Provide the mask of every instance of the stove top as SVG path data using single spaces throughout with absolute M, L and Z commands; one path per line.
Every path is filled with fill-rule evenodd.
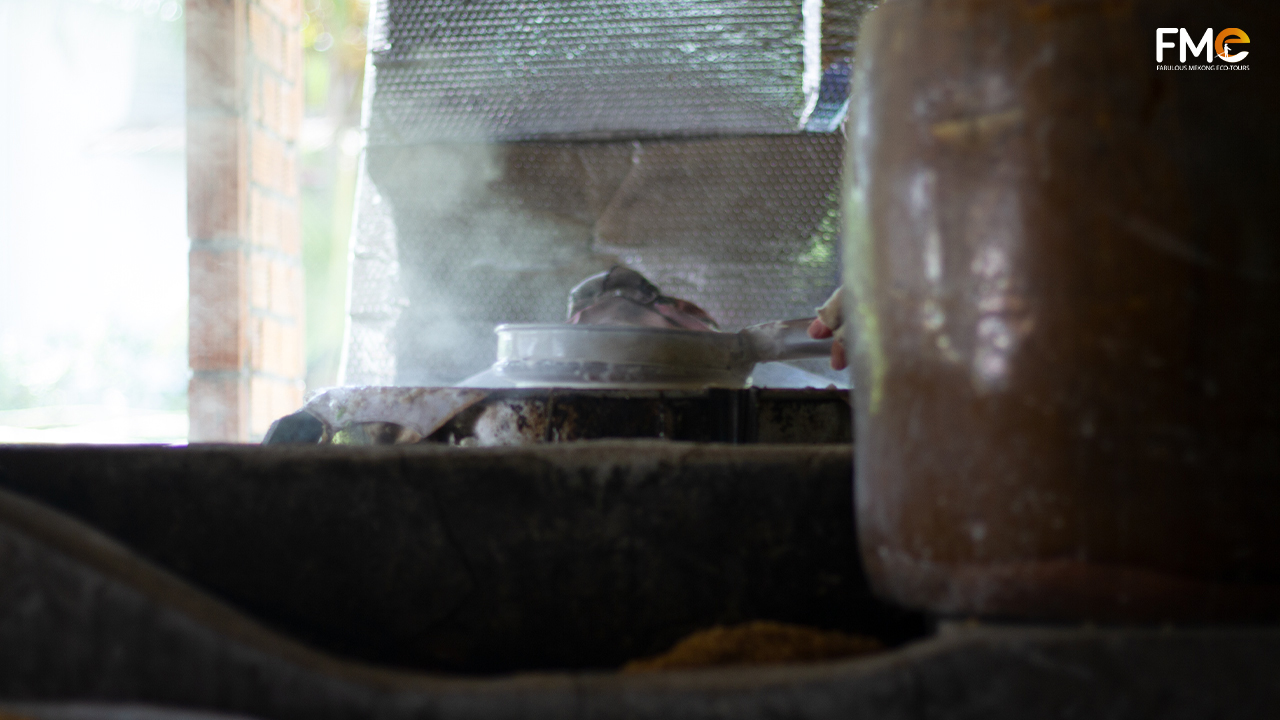
M 503 389 L 362 387 L 330 389 L 313 397 L 301 411 L 276 421 L 263 444 L 335 444 L 368 445 L 427 443 L 467 446 L 505 446 L 601 439 L 654 439 L 742 444 L 845 444 L 853 442 L 848 390 L 714 389 L 673 391 L 657 390 Z

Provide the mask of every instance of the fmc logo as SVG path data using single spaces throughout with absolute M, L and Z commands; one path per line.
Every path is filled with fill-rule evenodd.
M 1178 47 L 1179 65 L 1187 65 L 1188 51 L 1193 59 L 1203 53 L 1205 66 L 1211 65 L 1215 58 L 1227 63 L 1236 64 L 1243 60 L 1249 55 L 1248 51 L 1233 53 L 1231 45 L 1250 44 L 1249 36 L 1242 30 L 1237 28 L 1224 29 L 1215 36 L 1212 28 L 1206 30 L 1199 40 L 1195 41 L 1185 28 L 1157 28 L 1156 33 L 1156 59 L 1158 64 L 1164 64 L 1164 52 Z M 1178 34 L 1178 43 L 1166 37 L 1174 34 Z M 1248 66 L 1242 66 L 1238 69 L 1244 69 Z

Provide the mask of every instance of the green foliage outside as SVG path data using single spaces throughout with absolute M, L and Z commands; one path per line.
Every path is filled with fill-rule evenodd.
M 348 241 L 351 229 L 358 158 L 361 145 L 359 126 L 365 62 L 368 2 L 359 0 L 307 0 L 305 5 L 304 46 L 305 119 L 300 150 L 300 165 L 303 259 L 306 276 L 307 344 L 307 384 L 309 391 L 336 383 L 345 321 Z

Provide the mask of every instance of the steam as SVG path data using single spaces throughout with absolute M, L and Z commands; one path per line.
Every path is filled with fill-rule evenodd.
M 562 322 L 567 292 L 582 278 L 610 268 L 618 259 L 592 251 L 593 231 L 589 217 L 567 214 L 513 190 L 508 175 L 520 161 L 507 146 L 480 143 L 368 149 L 361 176 L 359 204 L 353 243 L 349 341 L 343 383 L 450 385 L 489 366 L 495 353 L 494 325 L 504 322 Z

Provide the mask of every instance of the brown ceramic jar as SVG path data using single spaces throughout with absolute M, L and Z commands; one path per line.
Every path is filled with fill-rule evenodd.
M 866 19 L 860 39 L 849 138 L 845 311 L 855 325 L 857 513 L 863 556 L 875 588 L 902 603 L 950 615 L 1109 621 L 1209 621 L 1280 618 L 1280 245 L 1276 178 L 1280 41 L 1274 0 L 889 0 Z M 1185 28 L 1192 39 L 1231 27 L 1253 34 L 1245 71 L 1156 70 L 1156 29 Z M 1178 62 L 1178 47 L 1165 51 L 1167 65 Z

